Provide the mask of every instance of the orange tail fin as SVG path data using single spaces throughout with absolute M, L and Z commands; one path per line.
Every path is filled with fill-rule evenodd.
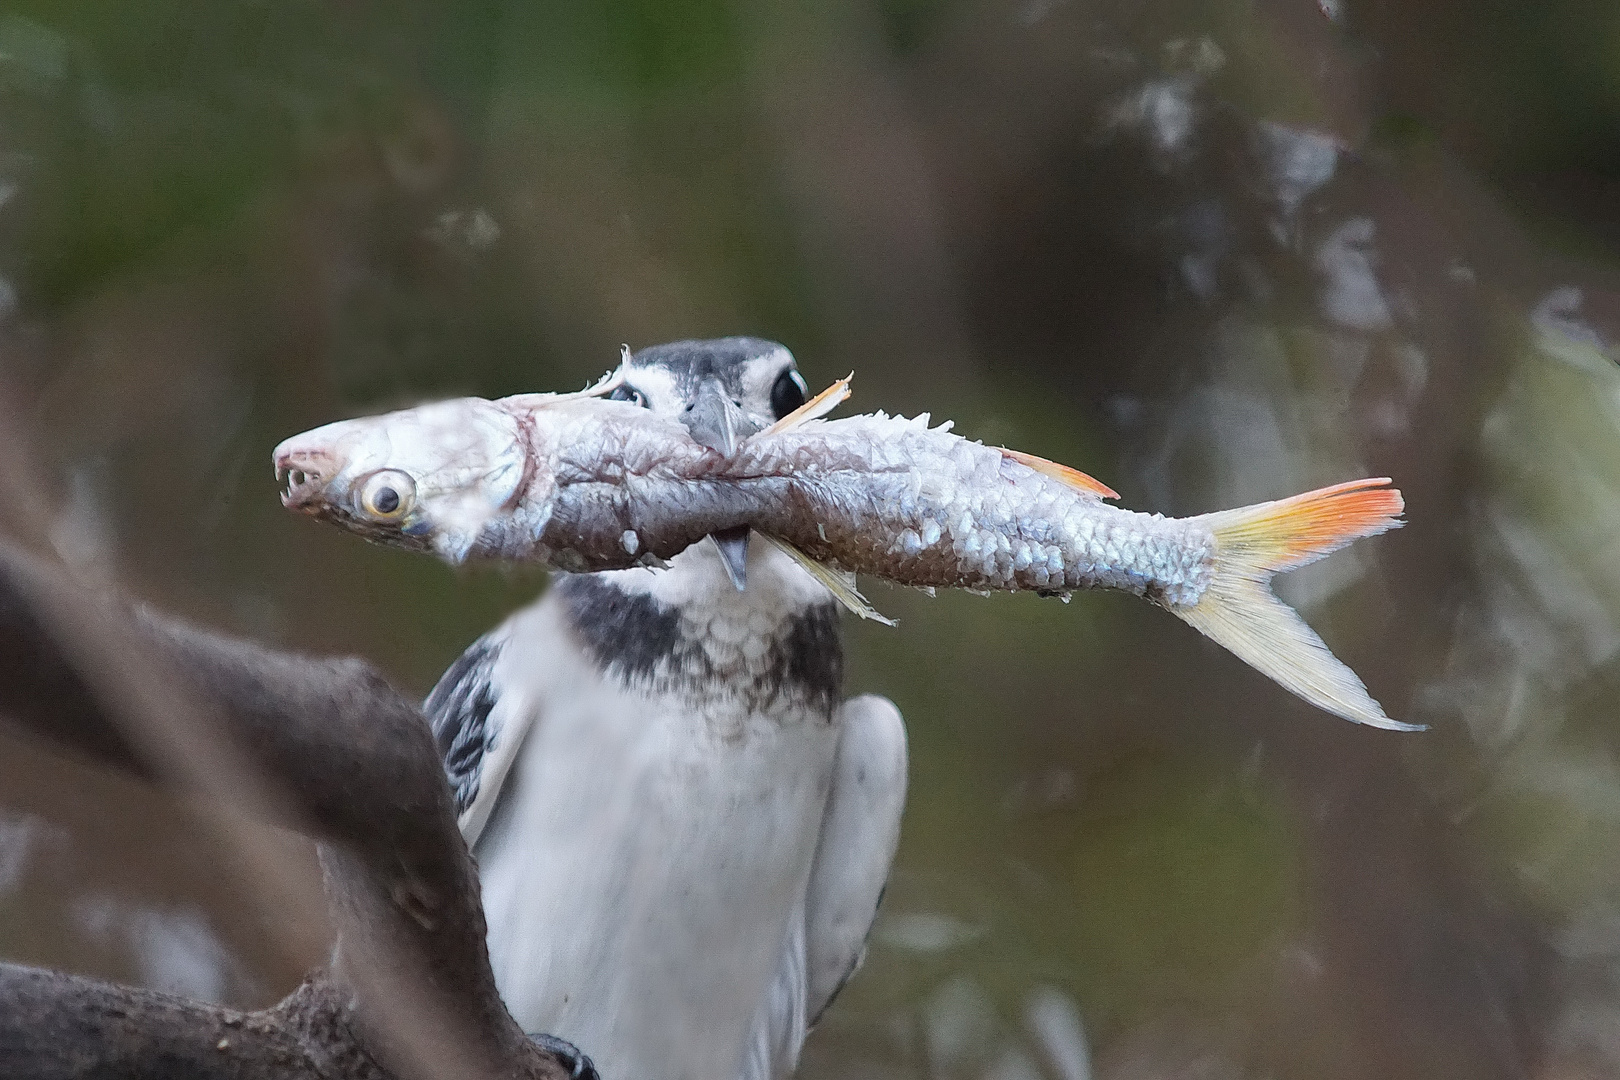
M 1379 534 L 1402 525 L 1399 516 L 1404 508 L 1404 500 L 1389 478 L 1367 478 L 1327 487 L 1280 500 L 1206 515 L 1199 519 L 1215 531 L 1223 552 L 1252 552 L 1270 573 L 1283 572 L 1307 565 L 1360 538 Z
M 1402 525 L 1403 498 L 1387 478 L 1374 478 L 1332 486 L 1282 500 L 1214 513 L 1194 519 L 1212 530 L 1216 543 L 1212 584 L 1195 605 L 1170 610 L 1294 694 L 1330 712 L 1352 721 L 1395 730 L 1418 730 L 1422 727 L 1390 720 L 1353 671 L 1336 658 L 1313 630 L 1271 591 L 1270 580 L 1276 573 L 1307 565 L 1361 537 L 1379 534 Z

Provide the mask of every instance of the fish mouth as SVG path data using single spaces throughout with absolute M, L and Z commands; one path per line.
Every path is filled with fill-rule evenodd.
M 326 491 L 331 480 L 340 470 L 340 464 L 331 454 L 316 450 L 298 449 L 283 445 L 277 448 L 274 457 L 275 474 L 278 486 L 282 486 L 281 501 L 284 507 L 305 514 L 319 514 L 324 508 Z

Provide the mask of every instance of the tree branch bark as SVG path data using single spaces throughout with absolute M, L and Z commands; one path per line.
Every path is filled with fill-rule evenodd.
M 362 661 L 297 656 L 205 632 L 76 585 L 61 570 L 0 544 L 0 715 L 38 736 L 172 787 L 197 792 L 304 832 L 319 840 L 326 898 L 339 939 L 332 964 L 272 1009 L 246 1014 L 156 993 L 15 966 L 0 966 L 0 1057 L 8 1077 L 526 1077 L 566 1078 L 576 1064 L 540 1048 L 519 1029 L 498 997 L 485 947 L 485 926 L 474 867 L 456 825 L 451 797 L 428 725 L 419 710 Z

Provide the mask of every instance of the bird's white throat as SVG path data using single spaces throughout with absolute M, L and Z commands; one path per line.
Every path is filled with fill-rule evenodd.
M 651 697 L 667 697 L 711 717 L 719 729 L 737 735 L 750 724 L 794 722 L 830 717 L 841 692 L 843 663 L 836 606 L 827 590 L 792 560 L 773 547 L 756 541 L 750 545 L 747 589 L 740 592 L 732 586 L 718 552 L 707 541 L 687 549 L 664 570 L 638 569 L 560 578 L 556 586 L 572 633 L 604 673 Z

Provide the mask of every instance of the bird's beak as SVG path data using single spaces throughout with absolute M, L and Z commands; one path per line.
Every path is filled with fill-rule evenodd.
M 734 453 L 740 441 L 759 430 L 759 425 L 753 422 L 730 397 L 719 379 L 711 377 L 702 383 L 682 418 L 693 439 L 727 457 Z M 750 530 L 742 527 L 715 533 L 710 537 L 719 553 L 729 579 L 739 593 L 746 587 L 746 560 Z
M 730 397 L 719 379 L 710 377 L 701 384 L 682 417 L 682 421 L 695 441 L 728 457 L 734 453 L 740 441 L 758 430 L 758 425 L 751 421 L 741 409 Z
M 711 534 L 709 538 L 716 546 L 729 579 L 737 591 L 742 592 L 746 587 L 746 561 L 749 538 L 752 532 L 746 525 L 724 530 Z

